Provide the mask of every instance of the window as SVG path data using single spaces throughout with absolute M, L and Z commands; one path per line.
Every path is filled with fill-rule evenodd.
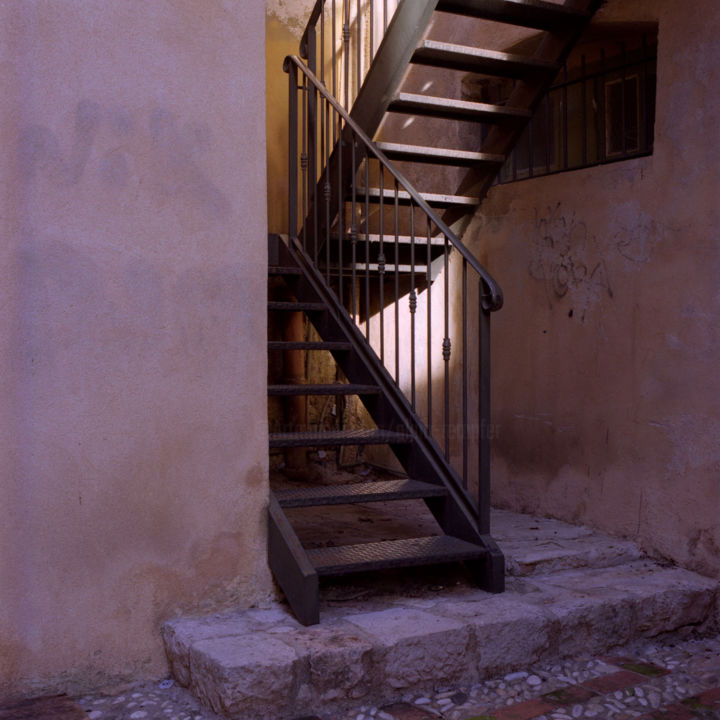
M 498 177 L 497 182 L 502 183 L 652 154 L 654 128 L 657 54 L 657 26 L 600 25 L 593 28 L 570 57 L 549 91 L 538 106 L 533 118 Z M 482 83 L 481 94 L 485 102 L 504 103 L 512 90 L 512 81 Z

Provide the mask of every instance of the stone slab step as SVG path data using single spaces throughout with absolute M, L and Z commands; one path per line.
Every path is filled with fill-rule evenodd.
M 606 568 L 583 568 L 510 579 L 505 594 L 493 595 L 467 587 L 451 588 L 422 597 L 382 597 L 354 603 L 335 603 L 323 608 L 321 625 L 302 627 L 282 604 L 197 618 L 187 617 L 166 622 L 161 631 L 176 682 L 191 689 L 208 707 L 234 720 L 280 720 L 315 714 L 318 708 L 331 715 L 359 702 L 377 706 L 405 693 L 426 693 L 440 685 L 470 684 L 494 674 L 504 673 L 563 656 L 604 652 L 616 645 L 710 622 L 717 612 L 718 583 L 681 569 L 664 567 L 647 560 Z

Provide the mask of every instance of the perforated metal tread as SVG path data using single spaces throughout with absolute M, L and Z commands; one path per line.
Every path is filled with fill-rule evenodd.
M 477 560 L 487 555 L 484 548 L 456 538 L 444 535 L 445 536 L 404 539 L 355 545 L 321 548 L 306 550 L 310 561 L 320 575 L 325 576 L 341 575 L 348 573 L 472 560 Z
M 281 507 L 286 508 L 360 503 L 425 498 L 430 497 L 443 497 L 448 493 L 443 486 L 407 479 L 365 482 L 342 485 L 328 485 L 296 488 L 278 491 L 274 493 Z
M 421 197 L 429 204 L 439 207 L 461 206 L 472 207 L 478 206 L 481 202 L 479 198 L 466 196 L 460 196 L 432 193 L 420 193 Z M 394 202 L 396 194 L 394 190 L 390 189 L 384 189 L 382 195 L 379 188 L 369 188 L 366 192 L 365 188 L 358 188 L 356 191 L 356 196 L 363 201 L 367 193 L 368 200 L 374 203 L 381 200 L 386 203 Z M 406 191 L 398 191 L 397 194 L 398 203 L 402 205 L 408 205 L 411 200 L 410 194 Z M 385 241 L 389 244 L 393 243 Z
M 275 266 L 271 265 L 267 267 L 269 275 L 294 275 L 292 276 L 302 275 L 302 271 L 299 267 L 295 266 Z
M 268 301 L 268 310 L 283 311 L 323 311 L 327 309 L 323 303 L 315 302 L 274 301 Z
M 347 445 L 407 444 L 412 443 L 412 436 L 408 434 L 384 430 L 351 430 L 346 431 L 309 432 L 287 433 L 269 433 L 269 443 L 271 448 L 292 447 L 323 447 Z
M 289 350 L 326 351 L 351 350 L 352 346 L 351 343 L 342 341 L 268 341 L 268 350 L 276 350 L 285 351 Z
M 542 30 L 557 30 L 562 29 L 575 22 L 582 22 L 591 16 L 585 11 L 542 0 L 439 0 L 436 10 L 458 14 Z
M 369 385 L 338 383 L 332 383 L 328 384 L 300 384 L 268 385 L 268 395 L 275 396 L 323 395 L 356 395 L 379 394 L 381 389 L 377 386 Z
M 410 93 L 400 93 L 396 95 L 389 105 L 388 110 L 395 112 L 452 119 L 494 123 L 525 121 L 531 118 L 531 113 L 525 109 L 467 101 Z
M 376 146 L 391 159 L 402 161 L 459 166 L 473 166 L 483 164 L 499 166 L 505 162 L 504 155 L 476 152 L 456 149 L 419 146 L 386 142 L 377 142 Z M 444 237 L 436 237 L 432 239 L 432 244 L 444 244 Z M 416 237 L 416 244 L 426 242 L 426 238 Z M 394 236 L 385 236 L 385 242 L 394 242 Z M 402 241 L 409 243 L 411 238 L 408 238 Z M 361 241 L 363 236 L 359 236 Z
M 534 73 L 557 73 L 559 69 L 556 64 L 531 57 L 438 41 L 425 39 L 412 56 L 412 63 L 492 75 L 498 77 L 521 78 Z

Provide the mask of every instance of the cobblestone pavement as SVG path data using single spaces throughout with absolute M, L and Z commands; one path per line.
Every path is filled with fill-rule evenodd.
M 572 720 L 578 718 L 595 718 L 599 720 L 682 720 L 720 718 L 720 637 L 706 639 L 670 639 L 634 643 L 603 657 L 583 657 L 530 667 L 468 687 L 437 687 L 434 694 L 399 696 L 395 701 L 380 707 L 359 705 L 340 715 L 323 713 L 323 707 L 317 708 L 315 715 L 295 720 L 469 720 Z M 193 697 L 169 680 L 150 685 L 138 685 L 114 696 L 96 695 L 75 699 L 90 720 L 217 720 L 218 716 L 198 704 Z
M 359 705 L 342 714 L 327 714 L 319 707 L 314 715 L 293 720 L 571 720 L 589 718 L 600 720 L 691 720 L 720 719 L 720 637 L 706 639 L 669 640 L 633 643 L 607 656 L 580 658 L 530 667 L 468 687 L 438 687 L 433 694 L 402 696 L 380 707 Z M 203 707 L 186 691 L 168 679 L 155 684 L 139 684 L 113 695 L 97 694 L 79 698 L 43 698 L 0 709 L 0 720 L 172 720 L 219 720 L 219 716 Z

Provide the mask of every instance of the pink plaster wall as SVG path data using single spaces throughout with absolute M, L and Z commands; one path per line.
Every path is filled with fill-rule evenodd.
M 267 429 L 265 387 L 266 269 L 264 4 L 218 0 L 77 0 L 9 0 L 0 7 L 2 226 L 0 301 L 0 694 L 89 686 L 126 676 L 158 677 L 166 672 L 158 623 L 179 611 L 229 602 L 246 605 L 265 599 L 271 588 L 266 566 L 264 512 L 267 490 Z
M 494 188 L 465 236 L 505 289 L 506 305 L 494 318 L 494 419 L 500 429 L 494 449 L 494 499 L 500 505 L 591 524 L 639 540 L 645 548 L 709 575 L 720 575 L 720 290 L 720 202 L 720 145 L 717 141 L 720 110 L 720 21 L 715 0 L 697 0 L 689 13 L 687 3 L 676 0 L 644 2 L 609 1 L 601 20 L 659 20 L 658 92 L 654 156 Z

